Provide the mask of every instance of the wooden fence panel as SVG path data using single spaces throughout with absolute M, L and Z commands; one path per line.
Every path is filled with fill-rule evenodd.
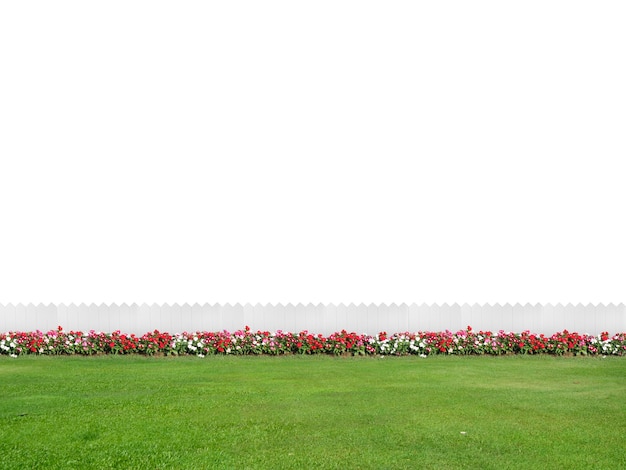
M 110 332 L 117 330 L 127 333 L 143 334 L 155 329 L 172 333 L 181 332 L 236 330 L 249 326 L 252 330 L 283 331 L 321 333 L 326 335 L 344 329 L 351 332 L 373 334 L 385 331 L 389 333 L 427 331 L 460 330 L 470 326 L 475 330 L 491 331 L 495 333 L 501 330 L 519 332 L 526 330 L 549 335 L 566 329 L 572 332 L 591 334 L 626 332 L 626 308 L 624 304 L 592 305 L 532 304 L 478 305 L 459 304 L 427 305 L 407 304 L 374 305 L 356 304 L 322 305 L 305 304 L 250 305 L 169 304 L 159 305 L 136 304 L 66 305 L 0 304 L 0 331 L 48 331 L 61 326 L 67 331 L 73 330 L 87 332 L 91 330 Z

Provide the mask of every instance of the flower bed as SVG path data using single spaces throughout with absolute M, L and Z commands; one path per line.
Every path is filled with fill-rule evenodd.
M 626 332 L 609 336 L 608 331 L 596 336 L 568 332 L 567 330 L 547 336 L 526 331 L 519 333 L 507 332 L 473 331 L 471 327 L 454 333 L 450 331 L 438 332 L 396 333 L 389 335 L 384 331 L 374 336 L 348 332 L 344 330 L 325 336 L 304 331 L 299 333 L 258 331 L 252 332 L 249 327 L 233 332 L 203 332 L 170 334 L 154 331 L 138 336 L 117 331 L 111 333 L 97 332 L 65 331 L 59 326 L 55 331 L 14 332 L 0 333 L 0 353 L 14 357 L 27 354 L 54 355 L 134 354 L 153 355 L 192 355 L 200 357 L 219 354 L 232 355 L 328 354 L 333 355 L 417 355 L 424 357 L 435 354 L 464 355 L 544 354 L 559 355 L 626 355 Z

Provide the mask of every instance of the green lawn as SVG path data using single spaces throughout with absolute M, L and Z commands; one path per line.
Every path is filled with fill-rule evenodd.
M 183 468 L 458 468 L 626 468 L 626 358 L 550 357 L 546 356 L 351 358 L 297 356 L 275 357 L 144 357 L 140 356 L 48 357 L 25 356 L 15 359 L 0 356 L 0 467 L 5 468 L 144 468 L 148 469 Z

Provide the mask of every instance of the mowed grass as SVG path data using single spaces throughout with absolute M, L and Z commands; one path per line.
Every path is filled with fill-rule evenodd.
M 347 358 L 298 356 L 276 357 L 159 357 L 123 356 L 75 357 L 0 357 L 0 465 L 4 468 L 139 468 L 143 469 L 190 468 L 438 468 L 626 468 L 626 358 L 486 357 L 377 357 Z

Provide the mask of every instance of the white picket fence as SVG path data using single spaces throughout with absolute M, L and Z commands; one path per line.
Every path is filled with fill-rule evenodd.
M 626 332 L 626 306 L 621 303 L 604 305 L 541 304 L 449 305 L 384 304 L 294 305 L 209 304 L 157 305 L 138 304 L 86 305 L 0 304 L 0 331 L 27 331 L 56 329 L 59 325 L 68 330 L 112 332 L 118 330 L 129 333 L 141 334 L 157 329 L 162 332 L 233 331 L 249 326 L 253 330 L 274 331 L 279 330 L 297 332 L 305 330 L 326 335 L 344 329 L 351 332 L 374 334 L 383 331 L 387 332 L 460 330 L 470 325 L 474 330 L 507 331 L 520 332 L 526 330 L 538 333 L 551 334 L 566 329 L 572 332 L 592 334 Z

